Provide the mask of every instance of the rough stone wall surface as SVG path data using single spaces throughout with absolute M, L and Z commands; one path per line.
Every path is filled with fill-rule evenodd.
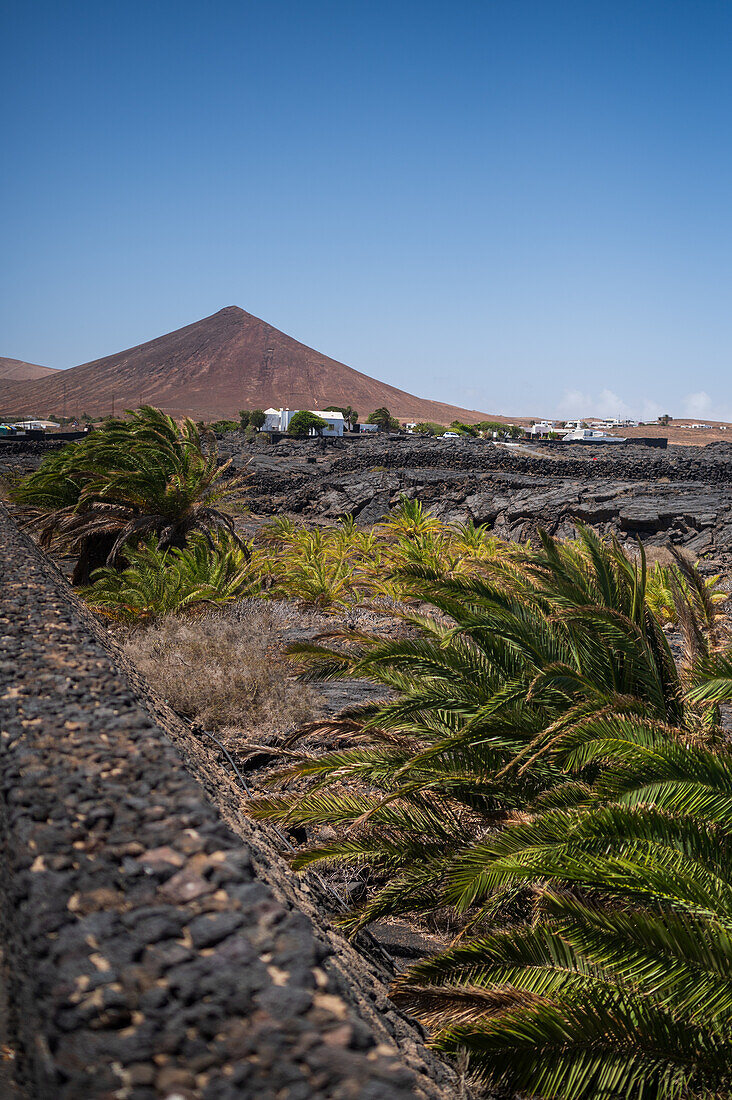
M 16 1049 L 15 1075 L 18 1095 L 36 1100 L 189 1100 L 349 1098 L 386 1100 L 457 1095 L 455 1075 L 420 1046 L 418 1030 L 403 1018 L 390 1043 L 359 1004 L 385 998 L 373 982 L 354 991 L 332 961 L 334 942 L 297 903 L 296 894 L 265 880 L 260 837 L 258 855 L 230 828 L 188 772 L 176 748 L 53 565 L 16 528 L 0 504 L 0 819 L 2 851 L 0 914 L 7 964 L 8 1037 Z

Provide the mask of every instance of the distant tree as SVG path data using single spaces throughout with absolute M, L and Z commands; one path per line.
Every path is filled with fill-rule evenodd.
M 664 426 L 668 426 L 672 421 L 673 419 L 668 413 L 658 417 L 658 423 Z
M 245 430 L 249 424 L 250 420 L 251 414 L 249 410 L 240 410 L 239 413 L 240 420 L 239 423 L 240 430 Z
M 263 410 L 259 409 L 255 409 L 249 413 L 249 424 L 258 430 L 262 428 L 266 420 L 266 416 Z
M 239 422 L 232 420 L 222 419 L 214 422 L 210 425 L 211 430 L 216 433 L 224 433 L 237 430 L 240 426 Z
M 288 426 L 288 434 L 293 435 L 310 434 L 311 430 L 315 430 L 317 434 L 320 434 L 324 428 L 328 426 L 326 421 L 312 412 L 305 410 L 301 410 L 294 414 Z
M 462 434 L 467 434 L 473 437 L 477 436 L 478 432 L 478 429 L 476 425 L 469 425 L 454 419 L 450 426 L 452 430 L 454 430 Z
M 390 411 L 385 407 L 381 407 L 372 412 L 368 418 L 367 422 L 371 424 L 378 424 L 380 431 L 397 431 L 401 428 L 399 422 L 391 416 Z
M 414 431 L 420 434 L 435 436 L 442 433 L 444 430 L 443 426 L 433 422 L 421 422 L 416 424 Z

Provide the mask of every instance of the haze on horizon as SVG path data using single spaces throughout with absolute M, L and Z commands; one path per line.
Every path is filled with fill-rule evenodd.
M 731 420 L 732 150 L 727 137 L 732 93 L 732 8 L 720 0 L 664 2 L 449 3 L 201 3 L 100 5 L 73 2 L 6 5 L 1 38 L 5 166 L 2 183 L 4 259 L 0 355 L 63 368 L 118 352 L 236 304 L 326 355 L 419 396 L 503 414 L 681 416 Z

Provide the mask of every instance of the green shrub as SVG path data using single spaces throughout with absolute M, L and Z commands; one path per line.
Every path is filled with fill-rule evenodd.
M 120 571 L 105 568 L 95 571 L 90 585 L 81 589 L 80 593 L 93 609 L 111 619 L 129 623 L 156 619 L 172 613 L 189 614 L 205 606 L 228 603 L 260 592 L 260 583 L 250 552 L 223 532 L 212 537 L 193 532 L 184 548 L 158 549 L 152 540 L 138 549 L 127 548 L 125 552 L 126 567 Z

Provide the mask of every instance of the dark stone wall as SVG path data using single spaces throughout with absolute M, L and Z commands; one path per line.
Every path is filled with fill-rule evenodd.
M 186 768 L 161 719 L 53 565 L 14 524 L 0 504 L 0 823 L 2 847 L 0 915 L 6 960 L 8 1016 L 4 1041 L 15 1051 L 14 1074 L 18 1095 L 36 1100 L 156 1100 L 161 1097 L 212 1100 L 306 1100 L 323 1097 L 385 1100 L 458 1095 L 456 1075 L 424 1049 L 418 1028 L 393 1011 L 375 977 L 356 966 L 356 952 L 302 907 L 265 832 L 251 846 L 241 837 L 252 824 L 230 827 Z M 379 1006 L 392 1024 L 386 1033 L 378 1017 Z

